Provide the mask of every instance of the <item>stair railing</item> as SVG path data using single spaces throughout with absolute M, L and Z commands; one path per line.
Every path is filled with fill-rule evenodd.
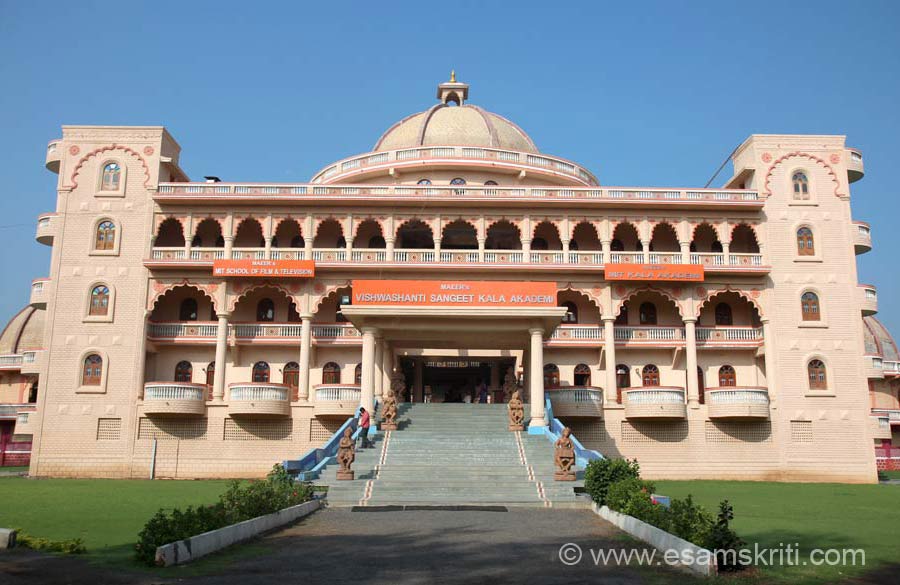
M 560 438 L 565 426 L 560 420 L 554 417 L 550 398 L 545 398 L 545 419 L 548 425 L 544 427 L 544 435 L 554 444 Z M 589 461 L 594 460 L 605 459 L 600 452 L 584 447 L 574 434 L 570 434 L 569 438 L 571 439 L 575 448 L 576 462 L 578 466 L 585 467 Z

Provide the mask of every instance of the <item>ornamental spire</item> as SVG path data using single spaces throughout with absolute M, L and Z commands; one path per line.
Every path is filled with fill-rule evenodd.
M 452 103 L 459 105 L 463 105 L 468 98 L 468 93 L 469 85 L 464 83 L 458 82 L 455 74 L 455 70 L 451 70 L 450 81 L 438 85 L 437 92 L 437 98 L 445 105 Z

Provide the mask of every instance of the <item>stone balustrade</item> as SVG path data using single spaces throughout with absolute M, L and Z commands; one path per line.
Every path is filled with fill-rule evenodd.
M 290 388 L 283 384 L 252 382 L 230 384 L 228 394 L 229 414 L 233 416 L 290 416 Z
M 763 387 L 712 387 L 706 389 L 705 394 L 708 407 L 708 414 L 710 418 L 769 418 L 769 398 L 767 389 Z
M 205 414 L 206 402 L 209 390 L 206 385 L 183 382 L 149 382 L 144 385 L 143 412 L 147 415 L 172 415 L 176 416 L 189 415 L 201 416 Z
M 682 419 L 686 417 L 685 391 L 682 387 L 657 386 L 631 389 L 624 392 L 625 417 L 631 419 L 654 418 L 665 418 Z
M 603 392 L 601 388 L 584 386 L 564 386 L 560 387 L 547 388 L 547 395 L 550 399 L 555 416 L 599 418 L 603 416 Z

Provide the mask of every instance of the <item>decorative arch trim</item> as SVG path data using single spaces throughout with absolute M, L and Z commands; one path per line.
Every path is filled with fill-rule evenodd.
M 151 313 L 156 307 L 161 298 L 170 292 L 178 288 L 184 287 L 193 289 L 209 298 L 217 314 L 219 309 L 216 295 L 219 285 L 218 283 L 197 283 L 184 280 L 171 282 L 153 281 L 151 285 L 152 294 L 148 301 L 148 309 Z
M 659 294 L 674 304 L 679 315 L 683 319 L 685 315 L 681 302 L 673 293 L 662 288 L 657 287 L 650 285 L 639 287 L 628 292 L 626 296 L 622 297 L 618 301 L 614 300 L 613 303 L 614 310 L 613 315 L 618 315 L 625 303 L 629 301 L 638 295 L 645 292 L 651 292 Z
M 772 195 L 770 183 L 776 167 L 789 158 L 798 157 L 802 157 L 814 162 L 824 167 L 834 184 L 834 195 L 841 198 L 848 196 L 839 192 L 840 186 L 840 182 L 834 169 L 823 159 L 815 156 L 811 154 L 799 151 L 795 151 L 786 154 L 775 160 L 769 167 L 763 182 L 764 192 L 767 197 Z
M 756 309 L 761 319 L 764 315 L 764 311 L 759 301 L 762 292 L 757 289 L 752 289 L 748 291 L 734 287 L 730 285 L 711 290 L 701 286 L 695 289 L 696 296 L 700 302 L 696 304 L 696 312 L 694 316 L 699 319 L 700 314 L 705 306 L 711 302 L 716 297 L 722 294 L 729 293 L 734 293 L 745 299 Z
M 113 143 L 110 145 L 100 147 L 91 151 L 83 156 L 76 165 L 71 176 L 71 188 L 74 189 L 78 187 L 78 178 L 81 172 L 83 165 L 90 159 L 102 153 L 114 150 L 121 150 L 133 156 L 139 160 L 142 166 L 144 173 L 144 180 L 143 187 L 149 188 L 151 179 L 150 174 L 150 169 L 145 159 L 135 150 L 129 147 Z

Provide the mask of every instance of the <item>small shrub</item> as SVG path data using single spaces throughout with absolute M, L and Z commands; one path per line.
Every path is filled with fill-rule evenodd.
M 694 502 L 690 494 L 686 499 L 672 499 L 668 511 L 668 531 L 685 540 L 702 546 L 707 541 L 714 522 L 712 516 L 703 508 Z
M 83 554 L 87 552 L 86 546 L 81 538 L 61 540 L 54 540 L 38 537 L 34 537 L 17 529 L 16 546 L 37 550 L 67 554 Z
M 666 508 L 653 502 L 651 496 L 654 489 L 654 484 L 637 478 L 629 478 L 610 484 L 607 496 L 607 505 L 612 509 L 636 518 L 667 531 L 668 520 Z
M 735 571 L 742 570 L 744 566 L 738 557 L 738 550 L 746 544 L 729 525 L 734 516 L 732 506 L 726 499 L 720 503 L 716 521 L 712 526 L 705 544 L 705 548 L 716 551 L 716 560 L 720 571 Z
M 640 472 L 639 465 L 636 459 L 631 461 L 620 458 L 613 459 L 603 459 L 590 461 L 586 467 L 584 484 L 585 490 L 598 505 L 606 505 L 607 494 L 611 484 L 629 478 L 640 478 Z
M 225 492 L 220 495 L 219 502 L 210 506 L 188 507 L 184 510 L 176 509 L 169 511 L 161 509 L 147 522 L 138 536 L 135 556 L 141 563 L 154 566 L 156 549 L 161 545 L 184 539 L 239 522 L 278 511 L 311 500 L 313 493 L 313 487 L 307 483 L 295 483 L 281 465 L 275 465 L 264 480 L 245 482 L 231 481 Z

